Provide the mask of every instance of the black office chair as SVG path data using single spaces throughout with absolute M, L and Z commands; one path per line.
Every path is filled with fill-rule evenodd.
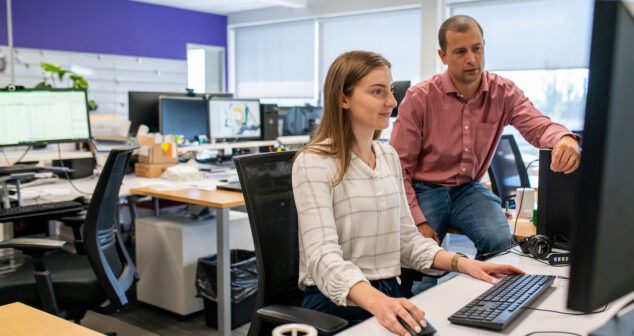
M 118 149 L 114 149 L 110 152 L 95 189 L 89 206 L 83 231 L 85 255 L 49 252 L 58 251 L 67 243 L 62 241 L 32 238 L 18 238 L 1 242 L 0 248 L 16 248 L 27 254 L 24 264 L 14 271 L 0 276 L 0 305 L 18 301 L 31 306 L 42 309 L 52 314 L 77 321 L 81 319 L 89 308 L 99 312 L 112 313 L 127 303 L 126 292 L 138 278 L 135 267 L 126 251 L 119 234 L 117 218 L 119 191 L 128 159 L 136 146 Z
M 347 326 L 347 321 L 335 316 L 299 307 L 303 298 L 303 292 L 298 289 L 299 256 L 298 233 L 298 222 L 292 187 L 291 176 L 292 160 L 296 152 L 290 151 L 237 156 L 234 160 L 244 196 L 254 242 L 258 272 L 258 289 L 256 301 L 256 312 L 253 316 L 248 336 L 269 335 L 275 326 L 287 323 L 304 323 L 314 326 L 321 335 L 331 335 Z
M 494 154 L 488 171 L 491 181 L 493 192 L 501 198 L 501 205 L 505 205 L 507 201 L 514 205 L 514 200 L 516 188 L 530 188 L 530 184 L 527 171 L 524 165 L 517 143 L 512 135 L 503 135 Z

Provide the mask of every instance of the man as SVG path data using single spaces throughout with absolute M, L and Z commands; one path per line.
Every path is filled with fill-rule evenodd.
M 483 70 L 484 64 L 484 41 L 481 27 L 473 18 L 466 16 L 453 16 L 440 26 L 438 54 L 448 70 L 410 88 L 399 108 L 399 115 L 394 125 L 390 143 L 399 153 L 408 200 L 411 212 L 421 234 L 440 243 L 446 234 L 449 225 L 463 232 L 474 242 L 479 255 L 509 247 L 511 240 L 509 227 L 498 197 L 478 182 L 486 173 L 505 125 L 513 125 L 529 143 L 540 148 L 553 148 L 551 170 L 558 172 L 570 173 L 578 168 L 580 159 L 578 137 L 540 113 L 511 81 Z

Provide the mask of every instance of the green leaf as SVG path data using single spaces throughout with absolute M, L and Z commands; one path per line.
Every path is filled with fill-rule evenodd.
M 59 79 L 62 80 L 63 80 L 64 75 L 67 73 L 69 73 L 69 71 L 65 70 L 60 70 L 58 73 Z
M 89 106 L 89 110 L 91 111 L 95 111 L 97 108 L 98 107 L 94 100 L 89 100 L 88 104 Z
M 47 84 L 43 81 L 39 83 L 34 87 L 37 88 L 46 88 L 51 85 L 49 84 Z
M 51 65 L 53 64 L 45 63 L 41 62 L 40 65 L 45 72 L 57 73 L 61 71 L 61 66 Z

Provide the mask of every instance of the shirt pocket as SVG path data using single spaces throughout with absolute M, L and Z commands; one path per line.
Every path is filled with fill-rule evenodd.
M 475 141 L 474 140 L 475 146 L 474 153 L 481 153 L 485 156 L 491 148 L 496 137 L 498 126 L 499 128 L 499 121 L 495 123 L 479 123 L 476 128 Z

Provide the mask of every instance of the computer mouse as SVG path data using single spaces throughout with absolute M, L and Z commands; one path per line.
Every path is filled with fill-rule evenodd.
M 397 319 L 402 326 L 413 336 L 428 336 L 436 334 L 436 330 L 427 320 L 426 322 L 427 326 L 423 328 L 421 325 L 421 332 L 417 333 L 399 316 L 397 316 Z

